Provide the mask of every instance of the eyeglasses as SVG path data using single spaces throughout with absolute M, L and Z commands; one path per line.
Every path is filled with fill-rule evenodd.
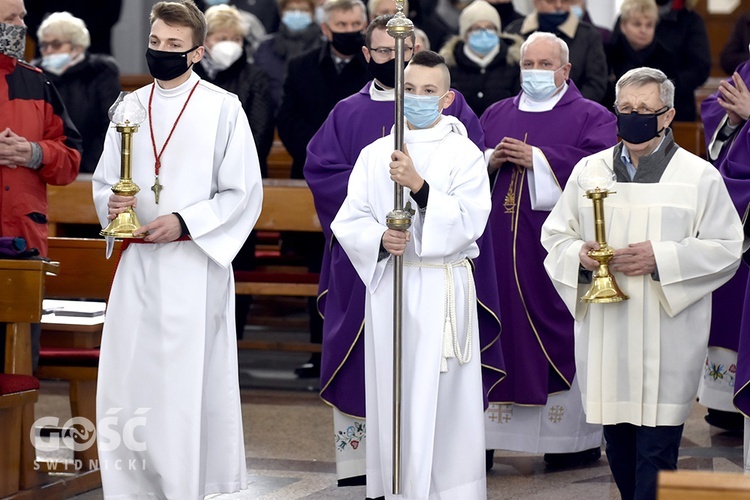
M 478 27 L 476 28 L 470 29 L 466 32 L 469 34 L 483 32 L 495 34 L 497 34 L 497 32 L 496 28 L 492 27 L 493 28 L 483 27 Z
M 654 114 L 658 115 L 662 114 L 670 108 L 668 106 L 664 106 L 656 110 L 653 110 L 647 107 L 642 107 L 634 108 L 631 106 L 626 105 L 621 107 L 622 106 L 615 105 L 615 111 L 619 114 L 631 114 L 633 113 L 641 115 L 652 115 Z
M 395 48 L 380 47 L 378 48 L 369 48 L 370 53 L 376 61 L 385 61 L 389 60 L 392 56 L 395 57 L 396 52 Z M 407 56 L 413 52 L 413 48 L 405 45 L 404 48 L 404 55 Z
M 53 40 L 49 42 L 44 42 L 40 41 L 38 45 L 41 51 L 47 50 L 47 49 L 51 48 L 54 50 L 58 50 L 64 45 L 72 43 L 70 42 L 65 42 L 58 40 Z

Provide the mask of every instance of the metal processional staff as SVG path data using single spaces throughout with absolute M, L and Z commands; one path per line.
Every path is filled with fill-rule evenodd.
M 401 429 L 402 325 L 403 255 L 394 256 L 393 325 L 393 449 L 392 492 L 397 496 L 401 491 Z M 395 111 L 395 124 L 394 129 L 395 149 L 403 151 L 404 132 L 404 46 L 406 38 L 412 36 L 414 29 L 413 23 L 403 14 L 404 0 L 396 0 L 397 12 L 387 24 L 387 33 L 395 39 L 395 87 L 394 91 Z M 394 210 L 385 215 L 387 228 L 406 231 L 411 225 L 411 213 L 404 209 L 402 186 L 394 181 Z

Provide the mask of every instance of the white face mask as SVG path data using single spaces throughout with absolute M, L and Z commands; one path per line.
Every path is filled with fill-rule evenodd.
M 524 92 L 531 99 L 537 101 L 544 101 L 553 95 L 558 89 L 554 80 L 554 75 L 557 70 L 542 70 L 526 69 L 521 71 L 521 85 Z
M 43 56 L 41 64 L 43 68 L 51 73 L 58 75 L 62 74 L 66 68 L 70 63 L 72 59 L 72 55 L 69 53 L 56 53 Z
M 242 56 L 243 50 L 242 46 L 238 43 L 231 41 L 222 41 L 213 45 L 209 52 L 210 58 L 215 67 L 220 71 L 227 69 L 233 64 Z

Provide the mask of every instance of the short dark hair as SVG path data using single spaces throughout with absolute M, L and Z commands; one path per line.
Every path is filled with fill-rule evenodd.
M 368 49 L 372 48 L 371 44 L 372 34 L 376 29 L 387 30 L 387 25 L 390 20 L 395 16 L 391 14 L 384 14 L 377 17 L 371 21 L 366 30 L 365 35 L 365 45 Z M 412 42 L 412 48 L 415 43 L 415 34 L 413 31 L 409 38 Z
M 450 70 L 446 64 L 445 60 L 442 56 L 435 52 L 430 50 L 423 50 L 413 55 L 408 65 L 409 66 L 421 66 L 431 68 L 439 68 L 445 80 L 446 90 L 450 90 L 451 80 Z
M 410 64 L 412 65 L 416 65 L 428 67 L 436 67 L 442 65 L 447 67 L 445 60 L 442 56 L 435 52 L 430 50 L 423 50 L 413 55 Z
M 204 14 L 198 8 L 192 0 L 176 0 L 172 1 L 163 1 L 154 5 L 151 11 L 150 20 L 152 26 L 157 19 L 161 20 L 166 24 L 172 26 L 178 26 L 191 28 L 193 32 L 193 42 L 195 46 L 200 46 L 204 44 L 207 30 L 207 25 Z

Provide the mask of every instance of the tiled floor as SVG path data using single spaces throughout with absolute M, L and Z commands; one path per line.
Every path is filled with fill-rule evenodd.
M 332 420 L 332 411 L 317 396 L 317 381 L 295 379 L 293 368 L 307 359 L 305 354 L 241 352 L 240 363 L 245 440 L 250 485 L 247 490 L 233 494 L 212 497 L 219 500 L 239 499 L 288 500 L 299 499 L 314 500 L 365 499 L 364 486 L 337 488 L 336 483 Z M 497 450 L 495 454 L 494 467 L 488 474 L 488 499 L 582 500 L 587 499 L 615 499 L 619 498 L 604 457 L 593 466 L 571 470 L 549 470 L 539 456 Z M 742 472 L 742 435 L 726 433 L 710 427 L 703 420 L 704 410 L 697 403 L 686 425 L 681 448 L 679 468 Z M 246 335 L 261 335 L 271 329 L 278 335 L 296 336 L 297 340 L 304 340 L 305 314 L 292 308 L 283 321 L 257 321 L 247 327 Z M 44 381 L 36 416 L 51 415 L 68 418 L 67 388 L 64 382 Z M 103 498 L 100 489 L 73 497 L 77 500 L 94 500 Z
M 245 425 L 249 480 L 249 490 L 213 498 L 217 500 L 242 499 L 287 500 L 299 499 L 312 500 L 365 499 L 364 486 L 340 488 L 336 486 L 334 450 L 331 444 L 331 411 L 314 393 L 271 390 L 244 390 L 243 395 L 243 412 Z M 494 467 L 488 474 L 488 499 L 570 500 L 619 498 L 604 457 L 595 466 L 571 470 L 548 470 L 539 456 L 497 450 L 495 454 Z M 685 429 L 680 455 L 679 468 L 741 472 L 742 447 L 741 436 L 718 432 L 707 425 L 702 418 L 704 410 L 697 404 Z M 102 498 L 101 489 L 73 497 L 77 500 L 97 500 Z

